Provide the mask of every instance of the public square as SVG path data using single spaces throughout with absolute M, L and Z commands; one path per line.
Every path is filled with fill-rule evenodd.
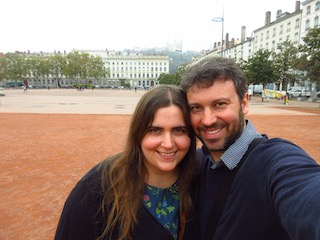
M 5 89 L 5 97 L 0 97 L 1 164 L 0 192 L 1 196 L 0 209 L 0 240 L 19 239 L 48 240 L 53 239 L 58 220 L 64 203 L 70 191 L 81 177 L 91 168 L 103 159 L 120 151 L 124 143 L 131 115 L 144 90 L 111 90 L 101 89 L 78 91 L 74 89 L 40 89 L 29 89 L 27 94 L 21 89 Z M 300 146 L 320 164 L 320 112 L 319 103 L 293 100 L 287 105 L 272 98 L 270 102 L 262 101 L 260 96 L 254 96 L 250 102 L 250 111 L 247 116 L 253 123 L 260 133 L 266 133 L 270 138 L 281 137 L 289 140 Z

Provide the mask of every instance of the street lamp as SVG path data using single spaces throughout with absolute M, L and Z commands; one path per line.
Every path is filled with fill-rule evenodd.
M 218 18 L 214 18 L 210 21 L 217 22 L 221 22 L 222 28 L 221 44 L 221 57 L 223 57 L 223 39 L 224 35 L 223 37 L 224 33 L 224 9 L 222 12 L 222 17 Z

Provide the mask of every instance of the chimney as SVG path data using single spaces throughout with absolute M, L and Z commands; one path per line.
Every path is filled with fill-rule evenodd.
M 269 10 L 267 13 L 266 11 L 265 20 L 265 25 L 266 25 L 270 24 L 271 20 L 271 13 Z
M 235 39 L 233 37 L 231 40 L 231 47 L 234 47 L 235 45 Z
M 295 11 L 299 11 L 300 9 L 300 1 L 296 1 L 295 7 Z
M 226 41 L 225 39 L 226 43 L 226 49 L 229 49 L 229 33 L 227 33 L 226 36 Z
M 276 19 L 278 19 L 282 13 L 282 10 L 277 10 Z
M 241 43 L 245 42 L 246 31 L 246 27 L 244 26 L 242 26 L 241 31 Z

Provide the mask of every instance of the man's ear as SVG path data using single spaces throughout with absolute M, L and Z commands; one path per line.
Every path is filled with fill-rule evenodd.
M 248 114 L 249 110 L 249 96 L 247 91 L 246 93 L 243 100 L 242 99 L 241 107 L 242 105 L 242 110 L 244 114 Z

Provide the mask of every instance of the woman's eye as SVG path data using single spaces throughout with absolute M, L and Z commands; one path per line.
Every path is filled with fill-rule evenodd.
M 151 133 L 155 134 L 156 133 L 160 133 L 160 129 L 158 128 L 150 128 L 148 132 Z
M 200 107 L 198 106 L 191 106 L 190 109 L 191 112 L 195 112 L 200 110 Z
M 175 133 L 180 134 L 185 134 L 187 132 L 186 128 L 176 128 L 174 131 Z

